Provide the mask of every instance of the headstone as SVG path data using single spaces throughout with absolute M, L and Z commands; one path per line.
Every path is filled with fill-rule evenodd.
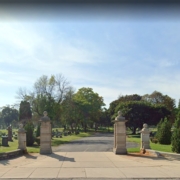
M 6 136 L 2 136 L 2 146 L 7 146 L 5 147 L 9 146 L 8 143 L 8 137 Z
M 8 141 L 13 141 L 12 138 L 12 128 L 10 124 L 7 129 L 8 131 Z
M 51 142 L 51 138 L 52 134 L 51 129 L 51 124 L 50 119 L 47 115 L 47 113 L 48 112 L 44 111 L 44 117 L 41 118 L 40 123 L 41 121 L 40 138 L 40 154 L 50 154 L 52 153 Z
M 20 149 L 26 151 L 27 150 L 26 145 L 26 132 L 24 128 L 23 129 L 23 124 L 21 124 L 19 125 L 18 134 L 18 149 Z
M 127 122 L 127 120 L 125 120 L 125 117 L 122 117 L 121 112 L 122 111 L 118 111 L 118 115 L 115 120 L 114 123 L 114 145 L 113 152 L 116 154 L 127 154 L 126 143 L 126 129 L 125 122 Z
M 146 149 L 150 149 L 150 132 L 148 128 L 148 125 L 147 124 L 143 124 L 143 129 L 139 132 L 141 132 L 141 145 L 140 150 Z

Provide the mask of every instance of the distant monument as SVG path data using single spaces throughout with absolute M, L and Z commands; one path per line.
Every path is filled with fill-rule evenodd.
M 7 127 L 8 133 L 8 141 L 13 141 L 12 138 L 12 129 L 11 124 Z
M 113 152 L 116 154 L 127 154 L 126 143 L 126 129 L 125 122 L 126 122 L 128 121 L 124 119 L 126 118 L 122 116 L 121 111 L 118 111 L 118 115 L 115 120 L 114 127 L 114 145 Z
M 47 113 L 48 112 L 44 111 L 44 117 L 41 118 L 40 123 L 41 121 L 40 134 L 40 154 L 50 154 L 52 153 L 51 142 L 51 135 L 52 137 L 51 128 L 51 124 L 50 119 L 47 115 Z

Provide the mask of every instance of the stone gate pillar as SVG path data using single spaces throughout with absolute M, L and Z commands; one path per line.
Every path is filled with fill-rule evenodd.
M 51 144 L 51 124 L 50 119 L 47 115 L 47 113 L 48 112 L 44 111 L 44 117 L 41 118 L 40 123 L 41 121 L 40 134 L 40 154 L 50 154 L 52 153 Z
M 115 123 L 114 126 L 114 145 L 113 152 L 116 154 L 127 154 L 126 143 L 126 129 L 125 122 L 127 122 L 127 120 L 125 120 L 125 117 L 122 117 L 121 112 L 122 111 L 118 111 L 118 115 L 115 120 L 114 123 Z
M 26 144 L 26 132 L 24 128 L 23 129 L 23 124 L 21 124 L 19 125 L 18 134 L 18 149 L 20 149 L 24 151 L 27 151 Z
M 139 132 L 141 132 L 141 145 L 140 150 L 145 149 L 150 149 L 150 136 L 149 138 L 150 133 L 148 127 L 148 125 L 147 124 L 143 124 L 143 129 Z

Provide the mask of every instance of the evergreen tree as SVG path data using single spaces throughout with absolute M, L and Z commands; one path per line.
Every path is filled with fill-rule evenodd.
M 172 150 L 173 152 L 180 153 L 180 111 L 177 116 L 176 120 L 174 124 L 174 129 L 172 135 L 172 140 L 171 138 L 172 144 Z
M 165 145 L 171 144 L 171 124 L 167 119 L 166 117 L 163 122 L 162 119 L 158 126 L 158 128 L 157 137 L 160 144 L 167 144 Z
M 34 142 L 34 135 L 33 134 L 34 130 L 34 126 L 32 122 L 30 121 L 28 121 L 25 126 L 24 128 L 26 131 L 26 145 L 28 146 L 32 146 Z
M 19 111 L 19 120 L 25 123 L 26 121 L 31 119 L 32 117 L 32 113 L 30 105 L 30 103 L 26 101 L 21 101 Z
M 38 124 L 36 133 L 36 137 L 39 137 L 40 135 L 40 124 Z

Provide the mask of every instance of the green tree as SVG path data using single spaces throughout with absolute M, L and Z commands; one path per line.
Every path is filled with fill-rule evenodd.
M 26 101 L 21 101 L 19 111 L 19 120 L 22 122 L 26 122 L 26 121 L 31 119 L 32 117 L 32 113 L 30 105 L 30 103 Z
M 61 119 L 64 126 L 69 126 L 71 127 L 71 131 L 73 132 L 75 131 L 76 133 L 77 127 L 80 123 L 80 121 L 82 118 L 83 117 L 82 114 L 79 104 L 74 100 L 75 90 L 72 88 L 71 87 L 69 91 L 66 95 L 61 105 Z
M 12 123 L 13 120 L 17 121 L 18 120 L 18 116 L 19 116 L 18 110 L 14 109 L 15 108 L 10 108 L 8 105 L 6 108 L 5 106 L 2 110 L 1 115 L 2 122 L 3 120 L 7 127 L 8 126 Z
M 136 134 L 136 129 L 138 128 L 142 128 L 143 124 L 146 123 L 149 125 L 156 125 L 160 120 L 160 119 L 164 118 L 168 116 L 170 112 L 167 109 L 167 108 L 161 105 L 152 105 L 151 103 L 140 101 L 128 101 L 130 102 L 126 102 L 120 103 L 116 106 L 115 113 L 112 117 L 114 120 L 117 115 L 117 113 L 120 109 L 121 110 L 123 114 L 128 121 L 126 124 L 132 131 L 133 134 Z
M 101 114 L 99 120 L 99 124 L 102 126 L 108 127 L 108 132 L 109 130 L 109 126 L 113 125 L 112 124 L 111 119 L 109 112 L 106 108 L 103 108 L 101 112 Z M 95 130 L 97 130 L 97 126 L 95 126 Z
M 162 105 L 166 106 L 166 107 L 170 112 L 170 114 L 168 118 L 172 123 L 174 122 L 176 113 L 175 108 L 176 108 L 175 104 L 175 100 L 168 96 L 169 95 L 163 95 L 161 92 L 155 91 L 153 93 L 149 95 L 150 94 L 147 94 L 143 96 L 142 95 L 142 100 L 152 103 L 154 105 Z
M 176 118 L 174 125 L 174 129 L 173 130 L 171 142 L 172 142 L 172 151 L 178 153 L 180 153 L 180 112 L 179 112 Z
M 171 124 L 166 117 L 163 122 L 162 120 L 158 126 L 158 128 L 157 137 L 160 144 L 164 144 L 166 145 L 171 144 Z
M 137 101 L 141 101 L 142 98 L 143 97 L 137 94 L 135 94 L 131 95 L 119 96 L 118 99 L 110 103 L 110 105 L 108 111 L 113 121 L 114 116 L 112 115 L 114 115 L 116 111 L 115 110 L 118 104 L 125 102 Z
M 33 121 L 27 121 L 25 127 L 24 128 L 26 131 L 26 145 L 28 146 L 32 146 L 34 142 L 34 126 L 32 122 Z
M 93 92 L 93 90 L 92 88 L 88 88 L 82 87 L 84 88 L 80 88 L 76 94 L 74 95 L 74 99 L 76 103 L 78 103 L 79 106 L 83 115 L 83 119 L 82 124 L 86 133 L 87 129 L 87 125 L 90 124 L 94 124 L 92 123 L 97 122 L 100 116 L 101 110 L 104 105 L 103 98 L 97 93 Z
M 42 113 L 46 110 L 48 112 L 48 116 L 50 117 L 52 121 L 60 120 L 60 108 L 61 104 L 64 99 L 65 96 L 69 89 L 69 83 L 66 79 L 62 74 L 57 74 L 59 75 L 52 75 L 49 77 L 45 75 L 44 75 L 37 79 L 37 80 L 34 84 L 33 90 L 32 91 L 28 93 L 24 90 L 21 87 L 17 93 L 17 98 L 21 99 L 24 101 L 28 101 L 32 107 L 33 119 L 38 118 L 44 114 Z

